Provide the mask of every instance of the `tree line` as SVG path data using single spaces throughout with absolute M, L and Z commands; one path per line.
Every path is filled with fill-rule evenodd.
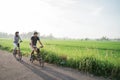
M 71 38 L 66 37 L 62 38 L 56 38 L 51 34 L 47 35 L 41 35 L 39 36 L 43 39 L 57 39 L 70 40 Z M 120 38 L 111 39 L 105 36 L 102 37 L 97 39 L 93 39 L 99 41 L 111 41 L 112 40 L 116 41 L 120 41 Z M 32 32 L 24 33 L 20 34 L 21 38 L 24 39 L 31 39 L 29 38 L 33 35 L 34 31 Z M 3 33 L 5 32 L 0 32 L 0 38 L 13 38 L 14 35 L 13 34 Z M 76 39 L 79 40 L 87 40 L 85 41 L 90 40 L 94 40 L 89 38 L 85 38 L 83 39 Z M 72 39 L 72 40 L 73 40 L 74 39 Z
M 24 39 L 30 39 L 30 38 L 33 34 L 35 32 L 27 32 L 29 33 L 24 33 L 20 34 L 21 38 Z M 14 36 L 14 34 L 10 34 L 2 32 L 0 32 L 0 38 L 13 38 Z M 40 35 L 41 38 L 46 39 L 55 39 L 55 37 L 51 34 L 47 35 Z

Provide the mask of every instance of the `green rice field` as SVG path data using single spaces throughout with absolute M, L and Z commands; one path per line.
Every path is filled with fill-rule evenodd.
M 44 39 L 40 41 L 42 41 L 44 45 L 44 48 L 41 49 L 41 53 L 43 54 L 43 57 L 46 62 L 55 64 L 61 66 L 70 67 L 87 73 L 91 73 L 95 75 L 100 76 L 108 77 L 120 79 L 120 42 L 116 41 L 92 41 L 70 40 L 44 40 Z M 13 41 L 10 39 L 2 39 L 1 37 L 0 42 L 0 48 L 4 50 L 11 51 L 12 53 L 13 45 Z M 30 49 L 29 42 L 31 41 L 27 40 L 23 40 L 23 42 L 21 44 L 21 51 L 23 55 L 28 56 L 29 56 L 31 51 Z

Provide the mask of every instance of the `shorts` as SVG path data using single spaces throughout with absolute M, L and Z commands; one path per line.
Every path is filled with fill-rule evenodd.
M 15 43 L 13 43 L 14 47 L 14 49 L 17 49 L 19 46 L 19 44 Z
M 38 47 L 35 45 L 31 45 L 31 42 L 30 45 L 31 50 L 35 50 L 34 49 Z

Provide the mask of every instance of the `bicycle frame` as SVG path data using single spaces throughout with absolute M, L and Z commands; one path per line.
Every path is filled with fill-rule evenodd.
M 34 47 L 34 50 L 32 51 L 34 51 L 32 55 L 31 56 L 30 62 L 31 60 L 32 64 L 34 60 L 40 61 L 39 62 L 40 64 L 43 68 L 44 64 L 44 60 L 43 60 L 40 52 L 40 48 L 41 48 L 43 47 L 36 48 L 38 47 Z M 35 53 L 36 51 L 36 55 Z
M 18 55 L 20 61 L 22 59 L 22 55 L 20 51 L 20 41 L 17 45 L 17 47 L 15 51 L 13 53 L 14 57 L 17 59 L 16 55 Z

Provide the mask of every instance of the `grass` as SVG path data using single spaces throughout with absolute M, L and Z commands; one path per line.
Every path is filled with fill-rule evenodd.
M 91 73 L 95 75 L 101 76 L 114 78 L 119 79 L 120 77 L 120 42 L 110 41 L 89 41 L 71 40 L 42 40 L 42 41 L 45 46 L 42 50 L 42 54 L 44 54 L 43 56 L 46 62 L 52 63 L 63 66 L 74 68 L 79 70 L 82 71 Z M 0 48 L 3 49 L 10 51 L 12 51 L 13 47 L 13 43 L 11 39 L 0 39 Z M 31 51 L 29 46 L 29 42 L 28 40 L 24 40 L 22 44 L 21 42 L 21 50 L 23 54 L 23 55 L 27 56 L 30 55 L 30 51 Z

